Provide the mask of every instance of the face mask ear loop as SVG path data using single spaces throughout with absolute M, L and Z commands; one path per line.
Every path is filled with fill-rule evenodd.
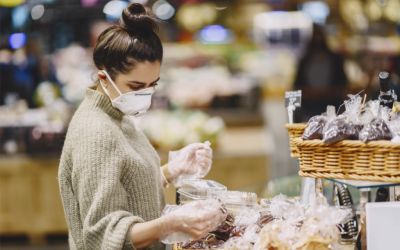
M 113 86 L 117 91 L 120 95 L 121 97 L 122 95 L 122 94 L 117 87 L 111 78 L 105 70 L 101 70 L 101 72 L 103 72 L 106 76 Z M 108 90 L 106 90 L 106 89 L 102 84 L 102 86 L 105 91 L 109 96 L 111 98 L 108 92 Z

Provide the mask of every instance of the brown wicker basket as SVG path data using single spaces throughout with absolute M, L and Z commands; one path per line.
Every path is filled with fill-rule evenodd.
M 297 138 L 292 141 L 298 148 L 300 155 L 300 170 L 299 175 L 304 177 L 325 178 L 347 179 L 376 181 L 393 182 L 400 183 L 400 144 L 389 141 L 373 141 L 366 143 L 359 141 L 346 140 L 332 145 L 325 144 L 320 140 L 304 140 Z
M 297 123 L 293 124 L 286 124 L 285 127 L 288 131 L 289 133 L 289 137 L 291 156 L 293 158 L 300 158 L 300 155 L 297 147 L 293 142 L 294 139 L 296 138 L 300 138 L 304 132 L 307 126 L 307 123 Z

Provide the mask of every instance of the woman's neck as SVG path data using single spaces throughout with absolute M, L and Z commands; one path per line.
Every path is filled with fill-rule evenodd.
M 100 81 L 99 84 L 97 86 L 96 91 L 98 91 L 107 96 L 108 97 L 103 88 L 101 85 Z

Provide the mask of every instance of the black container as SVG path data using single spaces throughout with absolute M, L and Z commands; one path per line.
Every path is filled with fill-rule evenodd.
M 390 85 L 390 77 L 389 73 L 382 71 L 384 72 L 380 72 L 379 76 L 380 90 L 380 95 L 379 97 L 380 105 L 392 109 L 395 101 L 392 95 Z

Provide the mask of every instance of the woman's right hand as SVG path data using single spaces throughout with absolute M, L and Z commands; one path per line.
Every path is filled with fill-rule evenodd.
M 188 203 L 171 212 L 164 215 L 160 218 L 162 222 L 160 233 L 160 240 L 173 233 L 181 232 L 188 235 L 194 239 L 198 239 L 217 228 L 226 218 L 226 213 L 224 213 L 220 202 L 216 200 L 204 200 L 200 201 L 196 201 Z

